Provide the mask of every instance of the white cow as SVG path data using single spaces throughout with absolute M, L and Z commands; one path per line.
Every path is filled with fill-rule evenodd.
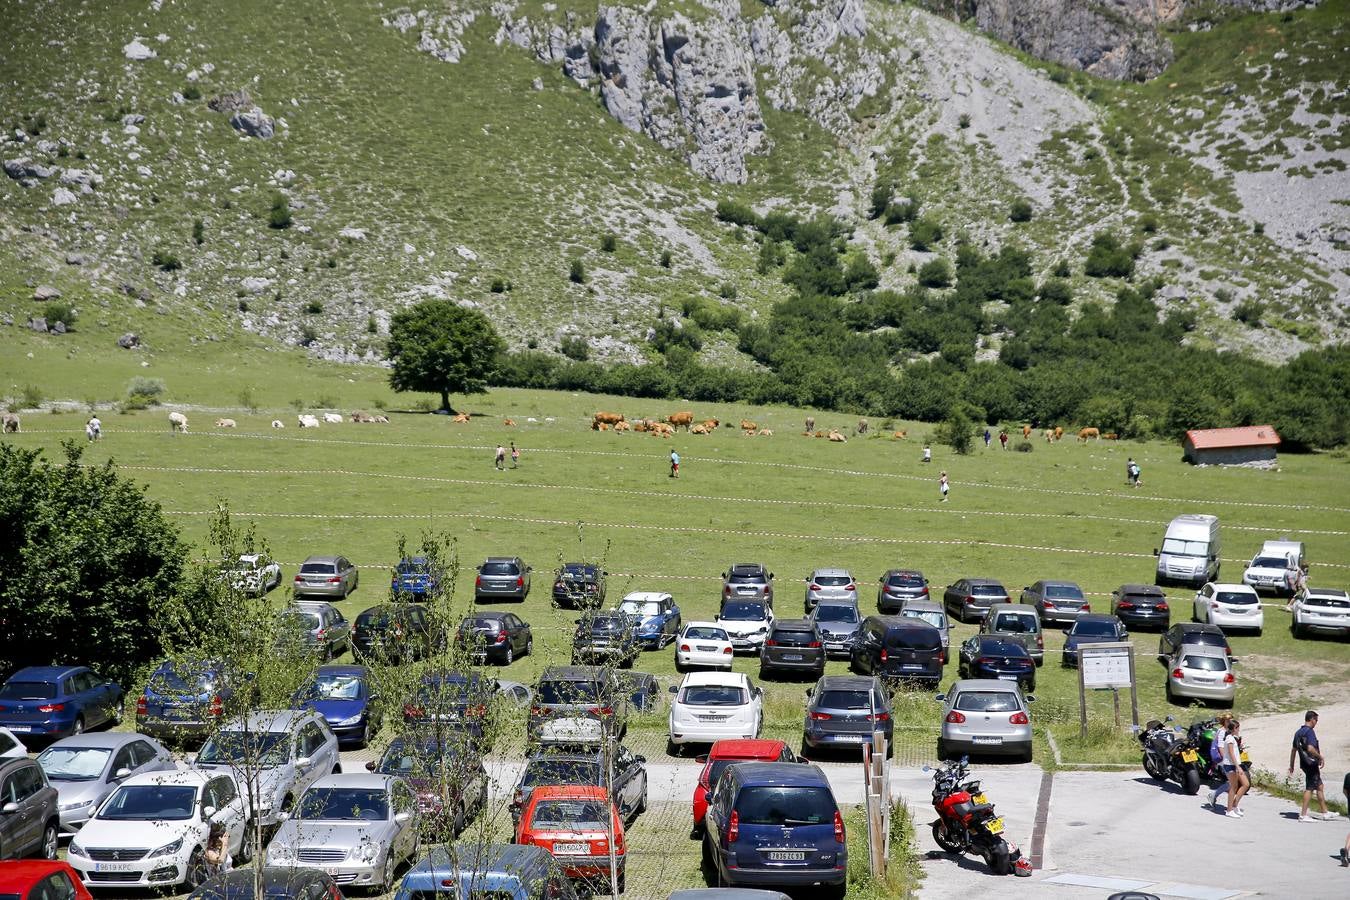
M 341 414 L 333 413 L 325 413 L 323 416 L 323 422 L 329 424 L 341 424 L 345 421 Z
M 298 417 L 298 423 L 300 428 L 316 428 L 320 427 L 319 421 L 315 416 L 308 414 L 300 414 Z
M 231 418 L 220 418 L 215 421 L 215 427 L 220 428 L 234 428 L 238 426 L 235 420 Z
M 172 431 L 184 433 L 188 432 L 188 422 L 187 418 L 184 414 L 177 412 L 168 413 Z
M 273 420 L 271 423 L 271 427 L 274 429 L 284 429 L 284 423 L 280 420 Z

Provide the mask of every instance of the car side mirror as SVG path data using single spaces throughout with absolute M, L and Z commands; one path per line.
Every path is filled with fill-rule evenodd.
M 114 774 L 114 779 L 117 780 L 125 779 L 131 775 L 131 769 L 126 767 L 120 767 Z
M 370 772 L 375 772 L 377 768 L 377 762 L 372 760 L 365 763 L 365 768 Z
M 773 580 L 775 577 L 774 573 L 770 572 L 768 576 L 769 580 Z
M 6 803 L 2 806 L 0 806 L 0 814 L 13 814 L 18 812 L 19 808 L 16 802 L 11 801 Z
M 1070 634 L 1071 630 L 1066 628 L 1061 630 L 1063 634 L 1067 636 L 1068 635 Z
M 1027 694 L 1024 699 L 1028 702 L 1036 702 L 1036 697 L 1031 694 Z
M 394 815 L 394 822 L 403 823 L 410 821 L 412 817 L 412 813 L 409 811 L 400 811 Z
M 712 791 L 704 791 L 704 799 L 705 803 L 710 804 L 712 803 L 712 797 L 713 799 Z M 8 806 L 12 806 L 15 804 L 8 804 Z
M 668 687 L 668 693 L 674 694 L 678 692 L 678 686 L 672 685 Z
M 308 756 L 301 756 L 295 762 L 296 767 L 304 767 L 310 765 L 312 758 Z
M 935 695 L 934 700 L 941 702 L 945 702 L 946 698 L 946 694 L 939 694 Z
M 1156 548 L 1153 549 L 1153 553 L 1154 557 L 1159 556 L 1159 550 Z
M 283 810 L 278 812 L 277 816 L 280 821 L 288 821 L 291 817 L 291 812 L 287 810 Z
M 202 808 L 202 815 L 203 819 L 210 819 L 216 812 L 216 807 L 207 805 Z

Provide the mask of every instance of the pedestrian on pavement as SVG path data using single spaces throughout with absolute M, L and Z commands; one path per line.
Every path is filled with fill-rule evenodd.
M 1226 735 L 1227 724 L 1232 718 L 1232 714 L 1224 712 L 1218 715 L 1215 720 L 1217 724 L 1208 752 L 1210 760 L 1221 772 L 1223 760 L 1223 741 Z M 1207 804 L 1213 809 L 1218 810 L 1218 798 L 1228 793 L 1230 787 L 1226 778 L 1208 793 Z
M 939 487 L 941 494 L 941 502 L 948 502 L 949 486 L 949 481 L 946 471 L 940 472 Z
M 923 448 L 922 453 L 922 463 L 930 463 L 932 460 L 932 456 L 931 447 L 926 443 Z
M 520 452 L 512 440 L 510 446 L 511 468 L 514 469 L 518 467 L 520 456 Z
M 97 441 L 101 436 L 101 422 L 97 416 L 93 414 L 86 424 L 86 431 L 87 439 L 91 442 Z
M 1009 439 L 1006 430 L 1001 430 L 998 437 L 1003 450 L 1007 449 Z
M 1245 814 L 1239 807 L 1240 801 L 1250 788 L 1250 780 L 1241 765 L 1240 724 L 1237 719 L 1230 719 L 1226 726 L 1226 731 L 1223 743 L 1222 768 L 1227 777 L 1229 786 L 1226 817 L 1233 818 L 1241 818 Z
M 1340 858 L 1342 867 L 1350 867 L 1350 835 L 1347 836 L 1345 844 L 1341 851 Z M 1348 811 L 1350 811 L 1350 773 L 1347 773 L 1343 783 L 1343 789 Z
M 1329 812 L 1326 803 L 1321 769 L 1325 763 L 1325 758 L 1321 752 L 1315 729 L 1319 719 L 1316 710 L 1308 710 L 1305 715 L 1305 724 L 1296 731 L 1291 747 L 1289 775 L 1293 774 L 1296 759 L 1305 779 L 1305 785 L 1298 822 L 1310 822 L 1315 820 L 1309 813 L 1310 801 L 1315 792 L 1321 809 L 1320 818 L 1326 820 L 1335 819 L 1337 814 Z
M 984 443 L 987 450 L 990 446 L 992 437 L 991 432 L 988 428 L 986 428 L 983 435 Z
M 496 446 L 494 463 L 496 470 L 504 470 L 504 463 L 506 455 L 506 449 L 500 444 Z
M 670 478 L 679 478 L 679 469 L 680 459 L 678 454 L 673 448 L 670 453 Z

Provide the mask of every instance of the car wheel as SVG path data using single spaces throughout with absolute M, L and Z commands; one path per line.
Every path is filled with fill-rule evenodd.
M 533 642 L 532 637 L 527 638 L 525 653 L 528 656 L 533 655 Z
M 392 849 L 387 854 L 382 874 L 381 887 L 385 892 L 393 886 L 396 869 L 396 862 Z
M 112 726 L 115 727 L 122 723 L 124 714 L 124 697 L 119 697 L 113 705 L 111 709 L 109 718 Z
M 74 723 L 71 734 L 76 735 L 83 733 L 85 730 L 85 724 L 82 716 L 78 716 Z
M 667 755 L 677 757 L 682 757 L 682 746 L 668 739 L 667 746 Z
M 252 862 L 254 846 L 253 841 L 254 830 L 256 826 L 256 822 L 250 821 L 246 823 L 241 843 L 240 852 L 238 856 L 238 863 L 242 865 Z
M 46 826 L 43 832 L 40 850 L 42 859 L 53 860 L 57 858 L 58 848 L 58 831 L 56 823 L 50 821 Z
M 940 737 L 937 742 L 937 757 L 939 761 L 944 761 L 948 758 L 948 754 L 946 746 L 943 740 Z
M 462 800 L 456 804 L 455 812 L 452 821 L 452 836 L 458 836 L 466 826 L 467 820 L 466 812 Z
M 197 889 L 207 878 L 207 874 L 202 849 L 196 848 L 192 852 L 187 864 L 185 883 L 188 894 Z
M 359 743 L 361 748 L 367 748 L 371 742 L 374 733 L 373 722 L 368 715 L 360 737 Z
M 514 660 L 514 653 L 512 648 L 508 645 L 504 656 L 503 665 L 509 666 Z
M 635 809 L 635 816 L 640 814 L 646 811 L 648 807 L 648 786 L 645 780 L 644 781 L 643 789 L 638 803 Z
M 1166 684 L 1165 691 L 1166 698 L 1169 703 L 1176 703 L 1176 698 L 1172 686 L 1170 676 Z

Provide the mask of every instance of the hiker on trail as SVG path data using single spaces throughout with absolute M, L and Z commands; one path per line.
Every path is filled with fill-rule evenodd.
M 505 448 L 500 444 L 496 447 L 494 464 L 497 470 L 504 470 L 504 464 L 506 453 Z
M 1315 731 L 1319 718 L 1317 711 L 1309 710 L 1305 715 L 1305 724 L 1296 731 L 1291 747 L 1289 773 L 1293 774 L 1296 759 L 1305 779 L 1305 784 L 1298 822 L 1312 822 L 1315 818 L 1309 815 L 1311 797 L 1316 794 L 1321 810 L 1320 819 L 1329 820 L 1336 818 L 1338 814 L 1327 811 L 1321 768 L 1325 765 L 1325 758 L 1321 751 Z
M 95 414 L 88 421 L 86 425 L 86 432 L 87 438 L 90 442 L 97 441 L 101 436 L 101 422 Z
M 1001 430 L 998 437 L 1003 450 L 1007 449 L 1009 437 L 1006 430 Z
M 940 473 L 939 483 L 939 487 L 941 494 L 941 502 L 948 502 L 949 484 L 947 473 L 944 471 Z
M 983 435 L 984 443 L 987 450 L 990 446 L 992 437 L 991 432 L 988 428 L 986 428 Z
M 520 452 L 512 440 L 510 445 L 511 467 L 513 469 L 518 468 L 520 456 Z
M 670 478 L 679 478 L 679 465 L 680 461 L 678 453 L 673 448 L 670 453 Z

